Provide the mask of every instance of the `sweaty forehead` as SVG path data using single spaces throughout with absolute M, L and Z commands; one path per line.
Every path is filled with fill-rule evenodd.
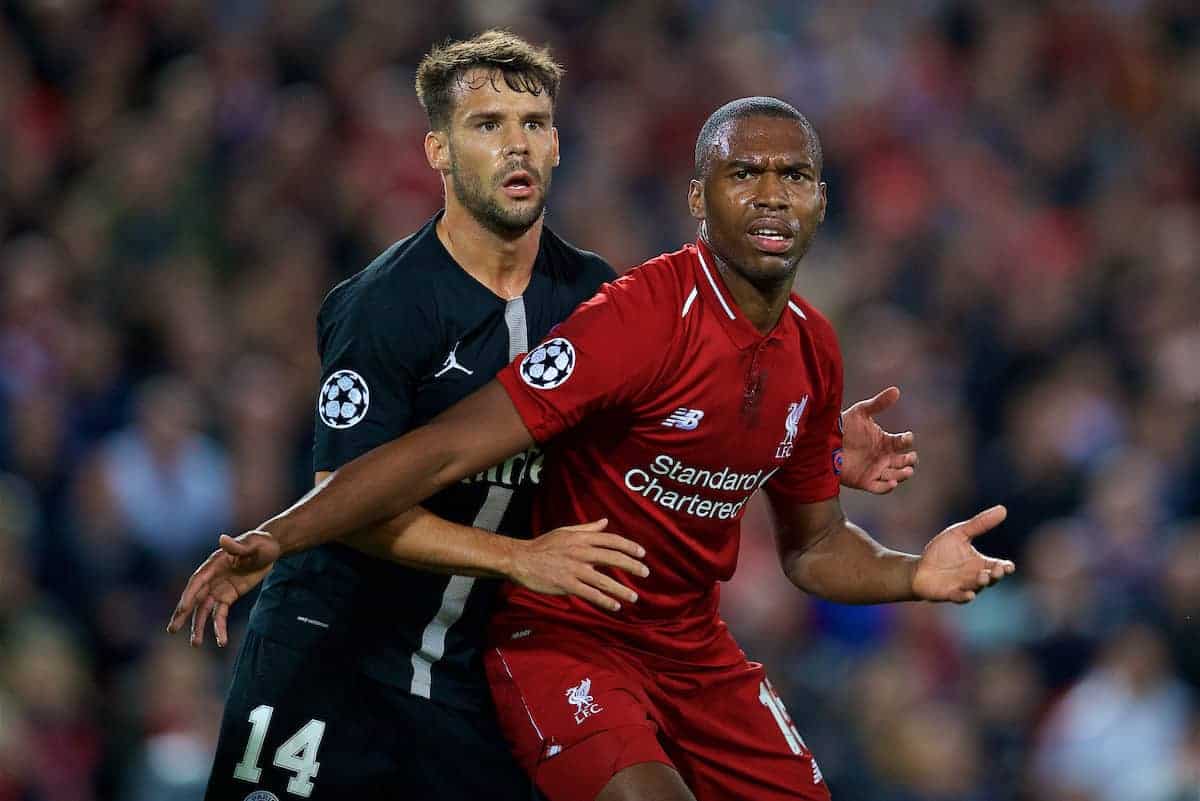
M 456 116 L 483 110 L 521 113 L 540 112 L 549 112 L 552 107 L 552 102 L 547 92 L 543 91 L 536 95 L 526 91 L 515 90 L 506 83 L 504 73 L 497 69 L 476 68 L 460 74 L 451 86 Z
M 788 118 L 756 116 L 731 120 L 721 127 L 713 142 L 711 157 L 718 161 L 754 161 L 763 159 L 782 158 L 795 162 L 811 160 L 812 147 L 807 130 L 799 121 Z

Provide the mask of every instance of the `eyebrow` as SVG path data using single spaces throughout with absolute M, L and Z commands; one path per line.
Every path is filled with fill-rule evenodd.
M 765 168 L 762 162 L 739 159 L 734 159 L 727 162 L 727 168 L 734 171 L 745 169 L 753 171 L 760 171 Z M 781 167 L 785 170 L 814 170 L 815 168 L 812 162 L 807 160 L 786 163 Z
M 501 119 L 512 113 L 506 110 L 492 109 L 484 109 L 471 112 L 464 118 L 469 121 L 478 120 Z M 521 120 L 528 120 L 547 121 L 552 117 L 548 112 L 540 111 L 530 111 L 518 115 Z

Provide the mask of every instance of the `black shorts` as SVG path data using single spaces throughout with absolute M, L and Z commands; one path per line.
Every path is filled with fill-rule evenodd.
M 459 801 L 531 801 L 537 798 L 528 779 L 514 761 L 492 715 L 473 714 L 426 700 L 360 675 L 333 654 L 298 650 L 250 631 L 236 661 L 205 801 Z

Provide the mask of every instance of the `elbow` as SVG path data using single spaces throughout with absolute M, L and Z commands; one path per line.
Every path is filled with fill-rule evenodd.
M 811 574 L 805 550 L 792 550 L 780 554 L 780 565 L 785 576 L 795 587 L 811 595 L 814 591 L 811 580 Z
M 785 575 L 792 584 L 804 592 L 823 597 L 827 596 L 826 579 L 835 565 L 830 563 L 830 559 L 837 559 L 837 533 L 840 526 L 835 523 L 802 537 L 788 538 L 787 544 L 779 549 L 780 564 Z

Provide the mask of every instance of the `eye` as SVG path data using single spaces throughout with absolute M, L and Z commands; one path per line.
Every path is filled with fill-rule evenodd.
M 545 127 L 543 123 L 539 121 L 531 120 L 525 123 L 526 129 L 534 131 L 543 129 Z
M 742 168 L 737 170 L 734 174 L 734 178 L 738 180 L 744 180 L 750 177 L 750 172 L 747 168 Z
M 486 132 L 492 132 L 499 129 L 499 123 L 493 120 L 488 120 L 479 124 L 479 129 Z
M 796 181 L 808 181 L 809 177 L 807 173 L 798 170 L 796 171 L 791 171 L 786 174 L 787 180 Z

